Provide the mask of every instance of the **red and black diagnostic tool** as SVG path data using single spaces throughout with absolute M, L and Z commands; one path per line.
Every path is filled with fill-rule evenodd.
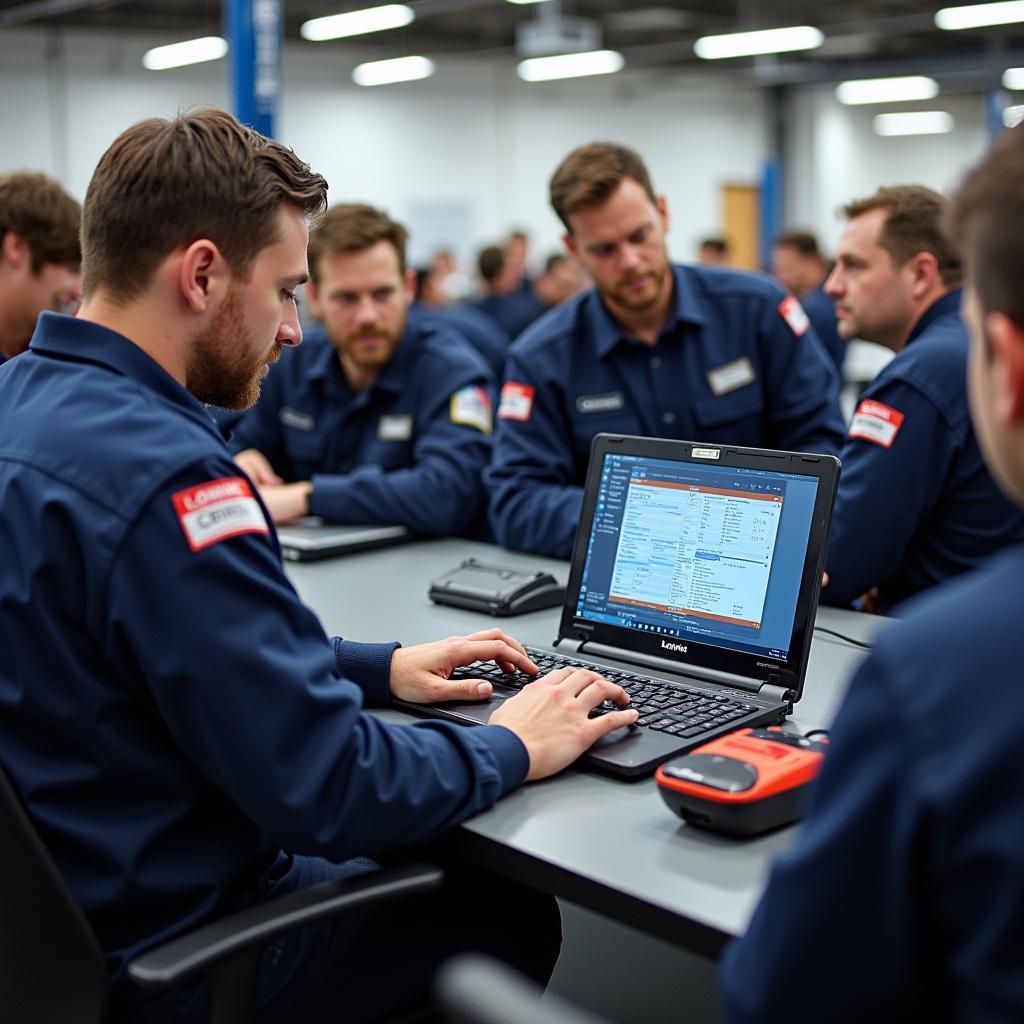
M 736 836 L 753 836 L 791 823 L 799 817 L 805 789 L 819 772 L 828 741 L 824 736 L 814 739 L 784 732 L 776 727 L 739 730 L 702 745 L 686 756 L 667 762 L 658 768 L 655 778 L 665 803 L 688 823 Z

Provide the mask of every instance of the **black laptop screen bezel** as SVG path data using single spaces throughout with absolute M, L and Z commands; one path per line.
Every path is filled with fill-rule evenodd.
M 738 676 L 759 683 L 776 683 L 791 692 L 793 701 L 801 696 L 824 566 L 831 515 L 839 479 L 840 461 L 833 456 L 601 433 L 593 439 L 580 520 L 578 524 L 559 636 L 626 649 L 676 664 L 680 673 L 696 667 Z M 746 468 L 815 477 L 818 482 L 787 659 L 772 658 L 764 654 L 741 652 L 687 638 L 685 653 L 662 648 L 663 635 L 583 618 L 575 614 L 605 456 L 611 454 L 729 468 Z

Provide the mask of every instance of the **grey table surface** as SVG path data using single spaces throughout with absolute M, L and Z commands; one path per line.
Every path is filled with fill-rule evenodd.
M 455 849 L 492 868 L 698 952 L 715 956 L 730 936 L 742 933 L 764 886 L 772 859 L 793 841 L 793 828 L 750 840 L 734 840 L 685 825 L 665 807 L 652 780 L 622 782 L 571 769 L 552 779 L 524 786 L 457 829 L 451 841 Z M 557 634 L 559 608 L 503 619 L 430 603 L 426 593 L 431 580 L 468 557 L 511 567 L 548 570 L 565 583 L 569 563 L 506 551 L 484 543 L 446 539 L 428 540 L 317 563 L 287 565 L 288 572 L 302 599 L 317 612 L 327 632 L 366 642 L 398 640 L 407 645 L 500 625 L 528 645 L 549 646 Z M 838 638 L 817 631 L 813 641 L 803 697 L 796 706 L 788 726 L 801 732 L 830 725 L 852 672 L 867 652 Z M 849 611 L 821 608 L 816 624 L 868 642 L 888 620 Z M 409 720 L 409 716 L 390 710 L 382 713 L 393 721 Z

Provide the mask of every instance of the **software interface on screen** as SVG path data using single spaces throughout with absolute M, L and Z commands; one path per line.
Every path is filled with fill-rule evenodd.
M 577 604 L 577 617 L 783 659 L 788 655 L 818 483 L 817 478 L 796 474 L 688 463 L 626 455 L 605 455 Z

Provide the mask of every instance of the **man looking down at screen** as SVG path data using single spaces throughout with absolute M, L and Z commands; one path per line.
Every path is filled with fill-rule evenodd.
M 579 517 L 591 442 L 597 433 L 606 432 L 835 454 L 842 441 L 842 419 L 838 404 L 838 377 L 796 300 L 766 278 L 731 270 L 671 264 L 665 244 L 669 223 L 667 200 L 655 193 L 646 167 L 635 151 L 610 143 L 595 143 L 570 152 L 550 180 L 551 204 L 565 226 L 564 244 L 596 284 L 532 323 L 509 350 L 497 421 L 492 462 L 484 476 L 490 498 L 489 517 L 497 541 L 511 548 L 568 558 Z

